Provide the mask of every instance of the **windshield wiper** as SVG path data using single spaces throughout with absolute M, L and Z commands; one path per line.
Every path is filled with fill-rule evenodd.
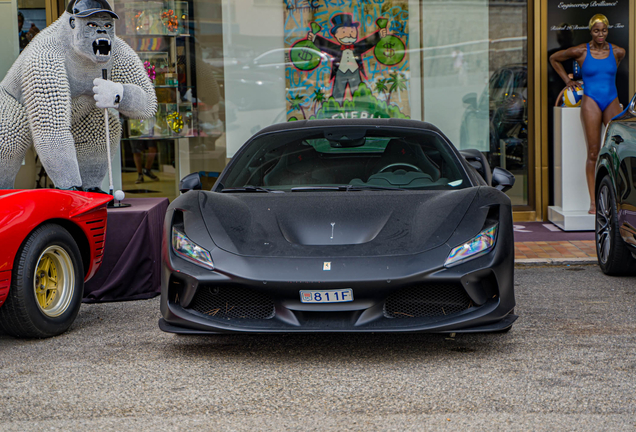
M 385 186 L 363 185 L 347 185 L 349 191 L 350 190 L 397 190 L 402 191 L 407 190 L 399 187 Z
M 339 186 L 307 186 L 295 187 L 290 190 L 293 192 L 298 192 L 311 191 L 322 190 L 345 191 L 351 191 L 374 190 L 399 190 L 401 191 L 406 189 L 395 187 L 376 186 L 368 185 L 341 185 Z
M 306 191 L 327 190 L 332 190 L 334 191 L 345 190 L 343 186 L 301 186 L 299 187 L 294 187 L 289 190 L 292 192 L 302 192 Z
M 246 186 L 242 187 L 226 188 L 220 190 L 220 192 L 255 192 L 276 193 L 283 193 L 283 191 L 281 190 L 273 190 L 261 187 L 253 186 Z

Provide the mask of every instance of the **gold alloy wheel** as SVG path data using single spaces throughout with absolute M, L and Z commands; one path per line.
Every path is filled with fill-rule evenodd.
M 43 313 L 49 317 L 56 317 L 61 315 L 67 310 L 73 296 L 73 291 L 75 287 L 73 262 L 65 249 L 57 245 L 53 245 L 45 249 L 39 257 L 37 267 L 34 276 L 34 289 L 38 306 Z

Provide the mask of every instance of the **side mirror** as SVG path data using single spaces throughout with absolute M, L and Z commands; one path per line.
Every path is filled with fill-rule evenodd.
M 199 173 L 195 172 L 190 174 L 186 176 L 180 181 L 179 185 L 179 189 L 181 193 L 185 193 L 191 190 L 202 190 L 202 185 Z
M 475 93 L 470 93 L 465 95 L 462 99 L 462 101 L 465 107 L 470 107 L 473 109 L 477 109 L 477 94 Z
M 499 167 L 495 167 L 492 173 L 492 186 L 501 191 L 505 192 L 511 188 L 515 182 L 515 178 L 513 174 L 508 171 L 504 169 Z

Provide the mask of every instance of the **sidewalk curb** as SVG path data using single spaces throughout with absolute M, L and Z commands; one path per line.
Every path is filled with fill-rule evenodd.
M 527 266 L 550 265 L 590 265 L 595 264 L 599 261 L 596 257 L 588 257 L 584 258 L 535 258 L 515 259 L 515 265 Z

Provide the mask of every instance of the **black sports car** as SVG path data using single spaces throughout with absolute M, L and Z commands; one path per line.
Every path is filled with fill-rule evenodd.
M 636 131 L 636 94 L 626 110 L 608 124 L 596 167 L 596 227 L 595 231 L 597 255 L 599 264 L 604 273 L 612 275 L 631 274 L 636 273 Z
M 512 186 L 515 177 L 498 167 L 492 174 L 483 155 L 476 151 L 458 152 L 443 134 L 432 125 L 418 121 L 390 119 L 295 121 L 268 127 L 251 138 L 232 159 L 211 191 L 201 191 L 197 173 L 183 178 L 181 191 L 191 190 L 173 201 L 167 212 L 164 228 L 160 329 L 170 332 L 195 334 L 237 332 L 476 332 L 508 330 L 516 319 L 513 282 L 514 256 L 511 203 L 502 191 Z

